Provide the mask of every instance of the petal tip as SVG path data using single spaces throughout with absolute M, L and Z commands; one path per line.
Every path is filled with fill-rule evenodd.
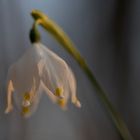
M 76 107 L 81 108 L 82 106 L 79 100 L 77 100 L 75 104 Z
M 13 106 L 9 106 L 11 107 L 7 107 L 4 113 L 7 114 L 11 112 L 12 112 L 13 108 Z

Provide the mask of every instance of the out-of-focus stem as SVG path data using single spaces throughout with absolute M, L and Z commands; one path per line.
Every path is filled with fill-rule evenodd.
M 95 77 L 90 69 L 84 59 L 81 55 L 79 51 L 75 48 L 73 43 L 62 29 L 53 21 L 45 15 L 45 14 L 38 10 L 33 10 L 31 14 L 35 21 L 39 19 L 40 20 L 39 24 L 55 38 L 63 47 L 65 49 L 70 53 L 77 62 L 82 69 L 84 71 L 88 78 L 91 82 L 96 91 L 97 95 L 102 102 L 104 106 L 108 112 L 114 123 L 116 127 L 116 128 L 120 134 L 121 138 L 124 140 L 133 140 L 133 138 L 130 133 L 121 116 L 118 111 L 114 108 L 112 104 L 106 95 L 106 93 L 105 92 L 97 81 Z

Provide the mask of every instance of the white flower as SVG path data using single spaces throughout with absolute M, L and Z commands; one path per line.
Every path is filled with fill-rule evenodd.
M 34 42 L 33 47 L 29 48 L 25 54 L 15 63 L 11 66 L 8 72 L 7 87 L 7 109 L 6 107 L 5 113 L 9 113 L 13 108 L 13 103 L 12 98 L 14 99 L 15 103 L 22 114 L 26 117 L 30 116 L 36 109 L 42 92 L 45 91 L 46 94 L 51 98 L 53 102 L 55 102 L 61 106 L 65 110 L 69 97 L 71 97 L 71 101 L 78 107 L 82 107 L 79 101 L 76 96 L 76 83 L 75 78 L 73 73 L 64 60 L 58 56 L 46 47 L 40 43 L 35 43 Z

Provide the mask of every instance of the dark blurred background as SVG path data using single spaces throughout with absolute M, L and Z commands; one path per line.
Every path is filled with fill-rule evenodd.
M 45 32 L 40 28 L 42 34 L 43 42 L 46 45 L 60 56 L 65 59 L 72 68 L 76 76 L 78 84 L 78 89 L 77 93 L 82 103 L 82 109 L 76 109 L 73 105 L 69 104 L 69 110 L 65 112 L 61 110 L 58 106 L 51 103 L 47 96 L 43 95 L 38 110 L 31 118 L 27 119 L 22 118 L 15 109 L 13 113 L 6 115 L 3 113 L 6 106 L 6 92 L 5 85 L 7 73 L 9 66 L 23 55 L 26 49 L 31 46 L 28 36 L 29 31 L 33 22 L 30 13 L 32 9 L 37 9 L 41 10 L 58 23 L 65 31 L 75 43 L 77 47 L 85 58 L 90 67 L 101 85 L 108 94 L 108 96 L 116 108 L 122 115 L 129 129 L 136 140 L 140 140 L 140 108 L 139 110 L 140 102 L 140 60 L 140 1 L 138 0 L 0 0 L 0 140 L 119 140 L 121 139 L 113 125 L 104 108 L 100 102 L 96 94 L 89 81 L 71 56 L 66 52 Z

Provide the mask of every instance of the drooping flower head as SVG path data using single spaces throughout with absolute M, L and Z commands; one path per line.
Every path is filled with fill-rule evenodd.
M 18 108 L 23 116 L 27 117 L 31 115 L 36 109 L 40 99 L 42 93 L 46 93 L 50 98 L 54 102 L 58 104 L 61 108 L 65 109 L 67 106 L 68 99 L 71 98 L 72 103 L 73 103 L 78 107 L 82 106 L 76 96 L 76 82 L 74 74 L 64 60 L 57 55 L 42 44 L 38 42 L 33 44 L 33 47 L 29 48 L 23 56 L 15 63 L 11 66 L 8 72 L 7 87 L 8 96 L 7 97 L 7 107 L 5 112 L 8 113 L 13 110 L 13 105 L 12 98 L 14 99 L 15 103 L 15 104 Z

